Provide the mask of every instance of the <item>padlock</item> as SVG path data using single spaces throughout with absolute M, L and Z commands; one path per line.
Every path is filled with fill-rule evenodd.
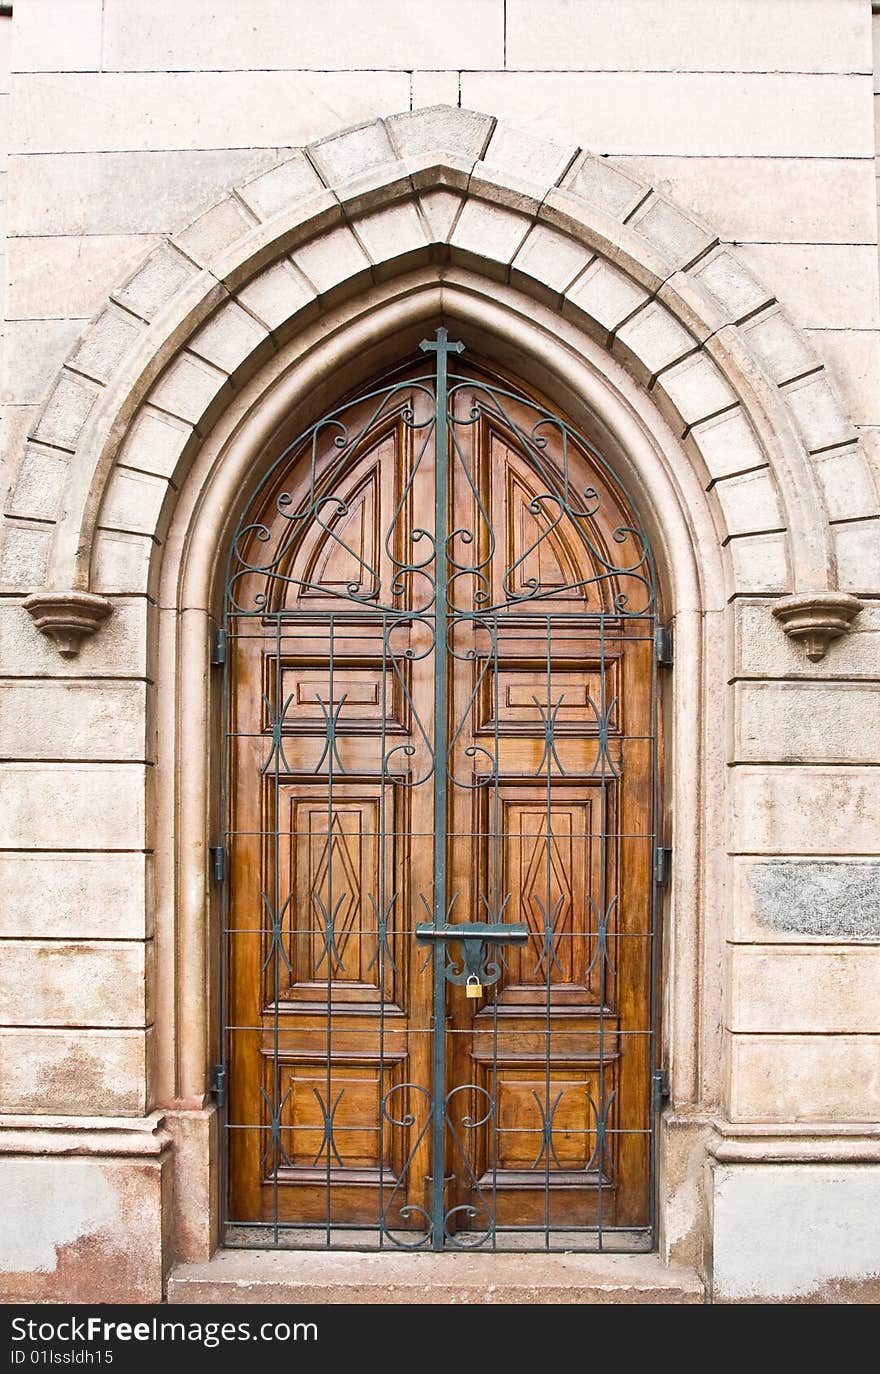
M 482 997 L 482 985 L 476 974 L 470 974 L 466 981 L 466 995 L 470 1000 Z

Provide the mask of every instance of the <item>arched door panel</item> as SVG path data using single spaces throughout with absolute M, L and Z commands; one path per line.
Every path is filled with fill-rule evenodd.
M 230 875 L 227 906 L 225 1029 L 230 1085 L 227 1125 L 229 1241 L 380 1247 L 637 1248 L 651 1244 L 654 891 L 657 743 L 653 643 L 656 608 L 648 545 L 612 474 L 583 438 L 529 397 L 476 366 L 459 366 L 450 378 L 440 355 L 436 368 L 417 365 L 318 423 L 279 461 L 251 502 L 232 549 L 227 596 L 229 726 L 226 783 Z M 453 927 L 474 923 L 499 935 L 520 927 L 522 943 L 475 945 L 480 996 L 467 996 L 465 950 Z M 432 947 L 416 940 L 419 925 L 441 932 Z

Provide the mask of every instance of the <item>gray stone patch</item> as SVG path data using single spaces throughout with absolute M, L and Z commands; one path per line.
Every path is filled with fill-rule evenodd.
M 763 862 L 754 866 L 749 877 L 756 921 L 768 928 L 788 933 L 841 938 L 880 938 L 880 861 L 864 862 L 797 862 Z

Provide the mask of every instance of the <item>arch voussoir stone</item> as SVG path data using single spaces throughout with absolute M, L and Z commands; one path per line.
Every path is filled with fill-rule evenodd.
M 768 291 L 706 225 L 599 157 L 541 139 L 479 112 L 440 105 L 371 121 L 292 152 L 246 181 L 154 249 L 96 316 L 56 379 L 28 443 L 62 454 L 68 475 L 57 519 L 47 521 L 48 573 L 17 573 L 34 621 L 69 654 L 111 609 L 94 584 L 98 533 L 159 541 L 177 475 L 220 410 L 273 351 L 340 301 L 419 268 L 459 264 L 537 299 L 609 350 L 648 392 L 684 443 L 716 505 L 719 542 L 727 547 L 731 593 L 785 594 L 776 611 L 781 624 L 817 658 L 849 625 L 861 603 L 838 588 L 829 511 L 828 466 L 817 456 L 841 447 L 869 506 L 872 481 L 823 368 Z M 19 498 L 9 513 L 23 515 Z

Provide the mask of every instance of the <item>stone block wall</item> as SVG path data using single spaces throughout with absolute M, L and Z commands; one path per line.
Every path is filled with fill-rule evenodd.
M 158 755 L 153 673 L 158 622 L 154 522 L 188 426 L 188 407 L 220 389 L 263 327 L 243 310 L 204 335 L 166 384 L 168 409 L 113 481 L 96 556 L 96 581 L 115 613 L 76 658 L 62 659 L 21 609 L 21 597 L 43 585 L 68 473 L 66 436 L 50 426 L 27 443 L 61 363 L 71 358 L 83 406 L 112 372 L 130 331 L 225 242 L 277 208 L 237 197 L 200 225 L 199 212 L 294 149 L 364 120 L 443 102 L 508 119 L 520 172 L 548 176 L 545 139 L 581 145 L 688 211 L 721 240 L 699 269 L 706 286 L 729 305 L 739 289 L 724 249 L 732 245 L 782 309 L 768 318 L 766 296 L 736 298 L 736 314 L 780 383 L 805 437 L 832 522 L 839 587 L 866 600 L 852 632 L 812 664 L 769 616 L 770 595 L 789 590 L 776 493 L 721 419 L 700 421 L 714 430 L 730 557 L 746 589 L 728 607 L 726 666 L 715 665 L 710 699 L 728 772 L 729 822 L 716 844 L 731 860 L 729 885 L 706 888 L 704 918 L 723 932 L 723 1002 L 717 1009 L 725 1076 L 704 1102 L 747 1142 L 719 1146 L 715 1210 L 719 1297 L 784 1291 L 784 1253 L 752 1282 L 733 1234 L 744 1189 L 755 1212 L 770 1169 L 802 1171 L 802 1216 L 830 1217 L 824 1198 L 862 1199 L 871 1125 L 880 1122 L 880 692 L 880 311 L 876 142 L 870 0 L 712 0 L 709 24 L 705 0 L 381 0 L 303 5 L 274 0 L 18 0 L 0 29 L 0 486 L 7 495 L 0 575 L 0 893 L 0 1105 L 13 1172 L 34 1117 L 78 1118 L 99 1153 L 97 1118 L 124 1119 L 107 1147 L 115 1167 L 144 1182 L 142 1217 L 149 1293 L 158 1292 L 169 1250 L 148 1238 L 169 1186 L 165 1150 L 154 1083 L 154 781 Z M 597 263 L 579 281 L 575 301 L 607 332 L 644 299 Z M 686 427 L 708 413 L 702 355 L 666 373 L 662 389 Z M 164 235 L 175 235 L 185 258 L 163 257 L 138 298 L 116 290 Z M 704 250 L 676 220 L 656 220 L 650 232 L 684 263 Z M 85 1187 L 79 1235 L 108 1225 L 106 1182 L 94 1183 L 95 1216 Z M 74 1137 L 59 1126 L 44 1152 L 58 1170 L 76 1170 Z M 316 243 L 298 256 L 320 292 L 323 253 L 338 263 L 339 244 Z M 87 355 L 77 352 L 79 336 L 113 290 L 117 297 Z M 454 235 L 462 252 L 490 230 L 461 216 Z M 865 1260 L 861 1239 L 856 1266 L 818 1275 L 856 1281 Z M 652 209 L 635 201 L 622 209 L 636 227 Z M 795 1151 L 785 1122 L 813 1132 Z M 567 283 L 585 263 L 559 263 Z M 809 347 L 802 357 L 788 319 Z M 284 292 L 303 289 L 287 271 Z M 809 348 L 828 369 L 820 380 Z

